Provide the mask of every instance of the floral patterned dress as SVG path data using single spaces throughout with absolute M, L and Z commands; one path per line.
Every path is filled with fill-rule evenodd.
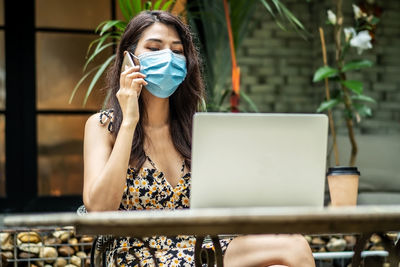
M 154 260 L 157 261 L 158 266 L 194 266 L 194 248 L 196 240 L 194 236 L 186 235 L 173 236 L 175 237 L 160 236 L 156 236 L 141 238 L 131 237 L 115 238 L 110 251 L 107 256 L 107 266 L 113 266 L 146 267 L 155 266 Z M 185 165 L 183 162 L 181 171 L 182 175 L 178 183 L 175 187 L 171 186 L 165 178 L 163 173 L 159 171 L 153 161 L 147 155 L 147 159 L 153 168 L 144 168 L 136 169 L 129 167 L 127 171 L 127 176 L 121 203 L 119 209 L 128 211 L 139 210 L 166 209 L 182 209 L 189 208 L 190 184 L 191 178 L 190 173 L 184 173 Z M 224 253 L 231 239 L 221 239 L 220 242 Z M 207 244 L 203 244 L 203 247 L 212 248 L 212 243 Z

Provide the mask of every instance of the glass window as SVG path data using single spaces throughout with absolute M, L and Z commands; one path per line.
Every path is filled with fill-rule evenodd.
M 91 76 L 80 87 L 71 104 L 69 104 L 69 100 L 74 88 L 83 75 L 83 67 L 85 63 L 87 49 L 91 41 L 95 39 L 95 35 L 56 33 L 37 33 L 37 58 L 36 66 L 37 76 L 37 109 L 59 109 L 63 110 L 84 109 L 96 110 L 100 109 L 105 96 L 105 91 L 100 89 L 104 88 L 104 80 L 100 80 L 89 97 L 87 104 L 83 107 L 83 100 L 90 83 Z M 104 62 L 107 57 L 111 55 L 111 48 L 104 55 L 91 65 L 92 67 Z
M 5 180 L 5 117 L 2 113 L 0 116 L 0 197 L 4 197 L 6 196 L 5 187 L 6 187 Z
M 0 116 L 0 197 L 5 197 L 6 195 L 5 189 L 6 185 L 5 180 L 5 117 L 2 113 Z M 4 35 L 4 31 L 0 29 L 0 110 L 4 112 L 5 106 L 5 52 Z M 3 1 L 0 1 L 0 9 L 1 23 L 3 23 Z
M 41 196 L 81 195 L 83 187 L 83 144 L 84 128 L 87 118 L 91 115 L 38 115 L 37 125 L 38 137 L 38 195 Z
M 0 110 L 4 110 L 5 108 L 5 54 L 4 31 L 2 30 L 0 30 Z
M 4 0 L 0 0 L 0 26 L 3 26 L 4 24 Z
M 110 0 L 67 0 L 69 1 L 61 0 L 36 0 L 36 27 L 43 27 L 69 28 L 78 29 L 95 29 L 100 22 L 111 19 L 111 7 Z

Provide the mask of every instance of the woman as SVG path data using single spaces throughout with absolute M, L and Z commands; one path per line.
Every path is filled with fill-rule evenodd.
M 109 88 L 110 92 L 109 109 L 89 117 L 85 127 L 84 150 L 84 203 L 88 211 L 158 209 L 177 209 L 189 207 L 191 138 L 192 118 L 205 94 L 201 77 L 199 59 L 188 28 L 176 17 L 167 12 L 154 11 L 141 13 L 130 21 L 120 41 L 115 62 L 109 72 Z M 221 240 L 221 246 L 225 252 L 224 261 L 226 266 L 314 266 L 311 250 L 302 236 L 270 235 L 259 236 L 243 236 L 230 240 Z M 116 239 L 107 259 L 109 265 L 146 266 L 154 266 L 154 260 L 161 266 L 194 266 L 193 258 L 195 238 L 191 236 L 179 236 L 175 237 L 155 236 L 141 239 L 132 237 Z M 136 66 L 132 67 L 121 66 L 125 54 L 129 55 Z

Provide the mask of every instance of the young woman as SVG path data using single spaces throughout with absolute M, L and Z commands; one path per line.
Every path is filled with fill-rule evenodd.
M 90 117 L 85 126 L 84 149 L 84 187 L 83 196 L 85 207 L 90 211 L 159 209 L 174 209 L 189 208 L 192 117 L 201 103 L 204 93 L 198 54 L 187 26 L 175 16 L 167 12 L 153 11 L 141 13 L 130 21 L 120 41 L 115 62 L 109 72 L 108 80 L 111 93 L 108 109 Z M 301 235 L 260 235 L 258 236 L 241 236 L 232 240 L 221 240 L 221 245 L 225 253 L 224 260 L 225 266 L 315 266 L 309 245 Z M 160 266 L 194 266 L 194 250 L 195 238 L 191 236 L 180 236 L 174 237 L 155 236 L 141 239 L 133 237 L 116 238 L 107 259 L 108 266 L 156 266 L 155 262 Z M 136 66 L 132 67 L 121 66 L 125 54 L 129 55 Z

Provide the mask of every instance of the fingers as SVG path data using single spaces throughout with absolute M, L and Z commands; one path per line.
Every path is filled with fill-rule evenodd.
M 125 67 L 124 71 L 120 73 L 122 74 L 120 75 L 126 75 L 133 72 L 138 72 L 140 70 L 140 66 L 134 66 L 132 67 Z
M 147 76 L 139 72 L 140 67 L 139 66 L 135 66 L 130 68 L 129 68 L 121 73 L 120 80 L 120 88 L 132 88 L 138 91 L 143 85 L 147 85 L 147 82 L 143 79 Z
M 144 85 L 145 87 L 148 83 L 142 78 L 134 78 L 136 79 L 132 79 L 131 82 L 131 87 L 135 87 L 135 85 L 139 85 L 140 87 L 140 88 Z

